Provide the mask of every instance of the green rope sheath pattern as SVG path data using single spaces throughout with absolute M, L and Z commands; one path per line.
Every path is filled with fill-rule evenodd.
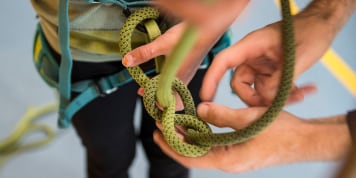
M 293 81 L 295 51 L 293 25 L 293 20 L 291 14 L 288 0 L 281 0 L 283 21 L 282 19 L 282 36 L 284 67 L 278 92 L 270 108 L 256 121 L 244 129 L 226 133 L 213 133 L 208 125 L 197 117 L 193 100 L 189 91 L 182 81 L 176 78 L 175 75 L 180 63 L 194 43 L 196 38 L 196 31 L 193 26 L 189 26 L 169 58 L 165 63 L 161 74 L 151 79 L 149 79 L 139 67 L 128 67 L 129 72 L 139 85 L 144 88 L 145 92 L 143 97 L 144 105 L 148 113 L 156 120 L 161 122 L 163 128 L 162 132 L 165 139 L 170 146 L 176 151 L 184 156 L 193 157 L 198 157 L 207 153 L 213 145 L 225 145 L 239 143 L 247 140 L 257 135 L 272 122 L 283 108 L 285 102 L 288 97 Z M 159 15 L 158 11 L 150 7 L 145 7 L 136 11 L 128 18 L 120 32 L 120 38 L 119 47 L 122 57 L 132 50 L 131 45 L 131 39 L 132 33 L 136 26 L 148 19 L 157 19 Z M 175 101 L 174 92 L 177 92 L 183 100 L 184 110 L 184 114 L 175 114 Z M 189 143 L 183 141 L 176 135 L 175 125 L 182 125 L 187 129 L 185 134 Z M 158 95 L 161 95 L 160 104 L 164 106 L 164 112 L 160 111 L 155 104 L 158 99 Z M 163 84 L 169 88 L 164 89 L 163 95 L 158 93 L 159 87 L 163 82 L 168 82 Z M 174 61 L 173 66 L 167 61 Z M 159 78 L 163 77 L 163 81 Z

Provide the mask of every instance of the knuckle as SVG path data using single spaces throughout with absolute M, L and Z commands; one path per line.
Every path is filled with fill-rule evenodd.
M 142 48 L 141 46 L 140 54 L 142 58 L 147 59 L 152 57 L 154 53 L 154 52 L 153 48 L 152 48 L 148 46 L 143 46 Z
M 230 82 L 230 86 L 232 90 L 233 89 L 234 92 L 240 91 L 238 90 L 239 88 L 237 82 L 233 81 L 232 79 Z

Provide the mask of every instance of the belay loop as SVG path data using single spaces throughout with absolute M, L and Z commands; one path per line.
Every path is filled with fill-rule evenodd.
M 167 143 L 176 151 L 184 156 L 193 157 L 198 157 L 207 153 L 210 149 L 212 145 L 224 145 L 240 143 L 252 138 L 266 128 L 276 117 L 283 108 L 284 104 L 288 97 L 293 81 L 295 50 L 293 26 L 293 21 L 288 0 L 281 0 L 283 21 L 282 22 L 283 55 L 284 61 L 282 74 L 279 89 L 277 94 L 271 105 L 268 109 L 260 118 L 250 125 L 245 128 L 233 132 L 213 134 L 209 126 L 204 122 L 199 119 L 196 115 L 195 107 L 190 93 L 186 86 L 176 78 L 172 84 L 172 88 L 179 93 L 184 103 L 185 110 L 185 114 L 175 114 L 175 101 L 165 108 L 162 113 L 155 107 L 156 99 L 156 94 L 159 76 L 149 79 L 142 71 L 139 67 L 128 67 L 129 72 L 139 85 L 144 88 L 145 92 L 143 100 L 146 109 L 153 118 L 162 122 L 162 132 Z M 133 31 L 138 24 L 148 19 L 156 19 L 159 15 L 158 11 L 153 8 L 145 7 L 136 11 L 128 18 L 120 32 L 120 37 L 119 48 L 122 56 L 126 55 L 131 50 L 131 36 Z M 175 129 L 175 125 L 181 125 L 187 128 L 186 136 L 190 143 L 187 143 L 178 138 Z M 180 54 L 179 48 L 175 48 L 172 54 Z M 182 46 L 185 41 L 181 39 L 177 46 Z M 169 65 L 165 65 L 165 71 L 169 71 Z M 186 28 L 191 30 L 195 28 Z M 187 37 L 183 35 L 183 38 Z

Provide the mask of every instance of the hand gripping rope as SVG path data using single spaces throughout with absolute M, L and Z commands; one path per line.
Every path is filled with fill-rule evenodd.
M 282 38 L 284 67 L 278 92 L 272 104 L 264 114 L 256 121 L 244 129 L 226 133 L 213 133 L 208 125 L 197 117 L 193 100 L 189 91 L 182 81 L 174 77 L 181 62 L 195 42 L 197 31 L 194 26 L 188 26 L 182 37 L 171 54 L 170 58 L 165 61 L 161 74 L 151 79 L 145 75 L 140 67 L 129 67 L 128 70 L 137 83 L 144 88 L 144 94 L 143 99 L 145 108 L 154 119 L 161 122 L 163 127 L 162 131 L 165 139 L 170 146 L 176 151 L 184 156 L 193 157 L 198 157 L 203 155 L 208 152 L 213 145 L 223 145 L 239 143 L 247 140 L 253 137 L 259 133 L 271 123 L 282 109 L 289 94 L 293 79 L 295 50 L 293 26 L 293 21 L 288 0 L 281 0 L 283 21 L 282 19 Z M 147 25 L 148 23 L 152 24 L 159 16 L 159 12 L 155 9 L 150 7 L 144 7 L 131 14 L 128 18 L 120 32 L 120 40 L 119 44 L 120 52 L 123 56 L 132 50 L 131 45 L 131 37 L 133 31 L 139 23 L 144 23 L 150 36 L 156 36 L 149 33 L 151 28 L 157 28 L 157 25 Z M 178 93 L 183 100 L 184 110 L 184 114 L 175 114 L 175 98 L 172 90 Z M 185 135 L 189 143 L 185 142 L 178 137 L 175 130 L 175 125 L 182 125 L 187 129 Z M 165 109 L 160 111 L 155 104 L 157 100 Z

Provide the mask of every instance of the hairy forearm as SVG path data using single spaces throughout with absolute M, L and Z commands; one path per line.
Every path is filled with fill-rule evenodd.
M 313 16 L 319 19 L 323 22 L 330 28 L 331 28 L 331 32 L 335 34 L 339 32 L 341 28 L 342 28 L 349 18 L 352 15 L 356 8 L 356 0 L 314 0 L 299 14 L 297 15 L 302 16 Z
M 303 140 L 303 144 L 301 144 L 304 157 L 308 161 L 331 161 L 340 160 L 344 158 L 350 150 L 351 146 L 351 139 L 347 124 L 345 115 L 339 115 L 326 118 L 307 120 L 305 122 L 305 131 L 307 135 L 306 139 Z
M 308 69 L 320 59 L 330 46 L 338 33 L 343 27 L 348 20 L 355 9 L 356 0 L 314 0 L 304 9 L 295 16 L 294 20 L 296 44 L 296 56 L 297 58 L 295 68 L 295 78 L 298 78 L 301 73 Z

